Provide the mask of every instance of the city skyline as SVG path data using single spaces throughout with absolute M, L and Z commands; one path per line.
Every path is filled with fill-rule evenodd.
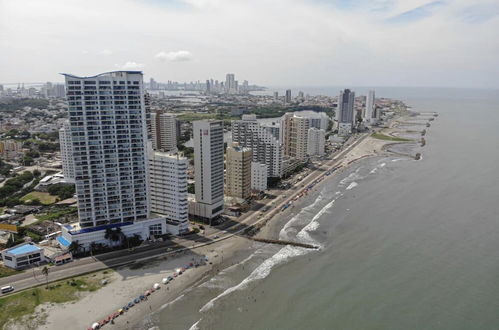
M 116 70 L 143 70 L 146 81 L 152 76 L 159 81 L 194 81 L 217 77 L 222 80 L 226 73 L 233 72 L 248 81 L 267 86 L 429 86 L 498 88 L 499 46 L 490 40 L 497 40 L 499 28 L 499 4 L 489 0 L 476 0 L 472 5 L 463 0 L 447 1 L 402 0 L 394 1 L 356 1 L 280 0 L 269 3 L 260 1 L 196 0 L 130 0 L 80 3 L 58 1 L 17 1 L 5 0 L 0 3 L 0 45 L 4 51 L 0 56 L 2 82 L 43 81 L 59 81 L 58 72 L 70 71 L 76 74 L 105 72 Z M 139 23 L 123 25 L 112 22 L 135 21 Z M 199 31 L 198 25 L 208 27 Z

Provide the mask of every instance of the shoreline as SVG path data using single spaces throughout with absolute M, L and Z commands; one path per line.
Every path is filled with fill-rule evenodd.
M 148 315 L 161 309 L 167 304 L 182 297 L 184 292 L 206 278 L 213 276 L 223 269 L 224 265 L 234 261 L 236 254 L 254 243 L 241 236 L 235 235 L 208 245 L 181 252 L 174 256 L 164 256 L 143 262 L 141 268 L 133 269 L 129 266 L 120 267 L 114 270 L 111 282 L 100 290 L 85 294 L 78 301 L 62 304 L 38 305 L 35 315 L 42 320 L 46 317 L 44 324 L 39 325 L 38 329 L 69 328 L 89 328 L 93 322 L 98 322 L 153 286 L 154 283 L 160 283 L 161 288 L 151 295 L 148 300 L 140 303 L 116 319 L 113 324 L 108 324 L 103 328 L 129 329 L 141 326 Z M 329 176 L 324 174 L 329 170 L 324 170 L 314 181 L 313 187 L 304 193 L 301 198 L 293 199 L 294 206 L 300 207 L 315 194 L 322 184 L 346 170 L 351 165 L 363 159 L 379 156 L 397 154 L 387 150 L 390 145 L 405 143 L 413 143 L 418 141 L 400 142 L 382 140 L 367 136 L 338 160 L 339 169 Z M 276 206 L 278 210 L 265 221 L 264 219 L 272 213 L 273 209 L 268 212 L 262 219 L 262 225 L 256 236 L 262 238 L 274 238 L 279 235 L 279 229 L 285 220 L 289 220 L 293 213 L 292 208 L 282 211 Z M 162 278 L 172 274 L 176 268 L 204 255 L 208 257 L 209 263 L 204 266 L 190 269 L 166 286 L 160 282 Z M 9 329 L 24 329 L 20 322 L 7 328 Z M 292 197 L 300 195 L 305 189 L 300 187 L 293 193 Z M 402 130 L 391 127 L 380 130 Z M 402 118 L 394 118 L 392 122 Z

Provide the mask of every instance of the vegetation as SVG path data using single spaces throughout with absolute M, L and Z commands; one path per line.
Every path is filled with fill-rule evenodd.
M 75 207 L 68 207 L 66 208 L 56 209 L 52 211 L 43 214 L 39 214 L 35 217 L 41 221 L 53 221 L 58 219 L 66 215 L 73 214 L 77 213 L 77 208 Z
M 21 272 L 16 270 L 15 270 L 11 268 L 0 265 L 0 278 L 5 277 L 19 273 Z
M 23 317 L 34 313 L 37 306 L 46 303 L 63 303 L 77 300 L 82 292 L 90 292 L 98 290 L 102 287 L 101 280 L 109 277 L 101 272 L 100 274 L 86 275 L 67 280 L 60 281 L 49 284 L 48 288 L 44 287 L 39 287 L 27 290 L 8 296 L 0 298 L 0 329 L 3 329 L 5 325 L 8 321 L 20 321 Z
M 75 193 L 75 187 L 74 185 L 62 184 L 56 184 L 48 187 L 48 193 L 51 195 L 56 195 L 62 200 L 69 198 L 72 198 Z
M 13 206 L 11 202 L 16 202 L 16 196 L 23 188 L 26 184 L 30 182 L 34 179 L 34 174 L 28 171 L 22 172 L 22 174 L 10 179 L 5 182 L 4 186 L 0 188 L 0 206 Z M 28 193 L 29 191 L 24 193 Z
M 413 141 L 410 139 L 408 139 L 396 137 L 385 135 L 381 133 L 376 132 L 372 134 L 372 137 L 377 139 L 390 141 L 399 142 L 404 142 Z
M 22 99 L 14 98 L 4 98 L 0 103 L 0 112 L 13 112 L 21 109 L 25 107 L 40 108 L 44 108 L 49 105 L 49 101 L 45 99 L 41 99 L 21 98 Z
M 35 205 L 38 203 L 29 203 L 29 201 L 37 201 L 41 204 L 46 205 L 50 205 L 56 202 L 56 196 L 54 196 L 46 192 L 41 192 L 35 191 L 25 195 L 21 198 L 19 199 L 27 204 Z
M 178 148 L 179 152 L 182 152 L 186 158 L 193 159 L 194 155 L 194 149 L 191 147 L 186 147 L 183 145 L 178 145 Z
M 183 113 L 177 116 L 177 119 L 187 122 L 191 122 L 197 120 L 201 120 L 214 119 L 218 118 L 216 113 L 192 113 L 188 112 L 190 113 Z
M 0 175 L 5 177 L 9 175 L 13 167 L 12 165 L 6 163 L 2 160 L 0 158 Z

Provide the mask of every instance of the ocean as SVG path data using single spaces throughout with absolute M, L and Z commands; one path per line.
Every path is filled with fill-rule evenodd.
M 255 243 L 252 249 L 238 253 L 236 264 L 195 286 L 158 312 L 147 316 L 142 325 L 144 329 L 156 326 L 162 329 L 419 329 L 498 329 L 499 322 L 499 91 L 432 88 L 375 88 L 377 97 L 389 97 L 403 100 L 416 111 L 435 111 L 440 114 L 426 134 L 426 146 L 417 151 L 422 153 L 422 160 L 418 161 L 400 156 L 371 158 L 356 163 L 343 172 L 329 179 L 308 197 L 306 207 L 296 210 L 280 223 L 274 236 L 316 244 L 322 247 L 317 251 Z M 304 93 L 337 95 L 337 88 L 303 88 Z M 353 89 L 361 95 L 365 89 Z

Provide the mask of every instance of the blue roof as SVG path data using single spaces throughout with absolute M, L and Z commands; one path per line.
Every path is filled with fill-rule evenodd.
M 70 246 L 70 242 L 62 236 L 58 236 L 56 239 L 61 245 L 65 247 L 69 247 Z
M 16 255 L 29 253 L 36 252 L 42 249 L 33 244 L 25 244 L 13 248 L 7 251 L 10 253 Z

